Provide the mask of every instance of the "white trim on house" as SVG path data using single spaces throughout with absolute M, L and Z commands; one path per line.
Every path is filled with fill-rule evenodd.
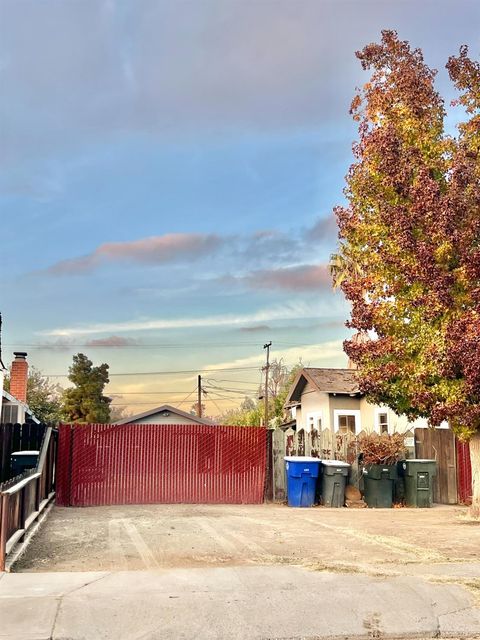
M 355 416 L 355 432 L 356 434 L 360 433 L 362 429 L 361 422 L 361 410 L 343 409 L 334 409 L 333 413 L 334 415 L 334 432 L 339 432 L 339 416 L 343 415 L 350 416 Z
M 323 410 L 312 412 L 307 413 L 305 419 L 305 431 L 310 432 L 313 428 L 320 432 L 325 426 L 323 419 Z
M 374 406 L 374 431 L 380 434 L 381 433 L 380 426 L 380 420 L 379 418 L 381 414 L 386 414 L 387 418 L 387 433 L 392 433 L 392 428 L 390 418 L 389 411 L 387 407 L 379 406 Z

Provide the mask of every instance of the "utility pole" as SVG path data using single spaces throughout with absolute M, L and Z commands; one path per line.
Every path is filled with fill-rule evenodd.
M 268 408 L 269 390 L 268 386 L 269 382 L 269 371 L 270 365 L 269 361 L 270 349 L 272 342 L 265 343 L 263 348 L 267 350 L 266 363 L 265 368 L 265 391 L 264 396 L 265 408 L 264 413 L 265 427 L 268 428 Z
M 201 375 L 198 375 L 197 399 L 197 416 L 201 418 L 202 416 L 202 380 Z

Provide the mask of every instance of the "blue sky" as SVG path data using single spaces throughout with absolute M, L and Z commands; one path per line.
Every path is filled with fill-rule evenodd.
M 349 310 L 339 293 L 332 293 L 325 266 L 337 240 L 331 210 L 341 199 L 356 130 L 347 112 L 355 87 L 366 81 L 353 52 L 378 38 L 382 28 L 396 28 L 402 38 L 423 49 L 427 63 L 439 69 L 438 86 L 448 103 L 453 96 L 443 64 L 464 42 L 478 56 L 480 7 L 477 1 L 247 0 L 0 0 L 0 212 L 2 224 L 0 307 L 4 317 L 4 361 L 14 349 L 26 348 L 30 362 L 49 374 L 65 374 L 73 353 L 83 351 L 96 362 L 110 362 L 111 373 L 213 369 L 232 369 L 207 375 L 236 390 L 230 401 L 219 392 L 206 408 L 212 414 L 240 400 L 242 388 L 252 394 L 259 379 L 265 341 L 273 340 L 272 356 L 317 366 L 345 366 L 341 343 L 348 333 L 343 324 Z M 139 411 L 166 400 L 189 409 L 195 374 L 112 377 L 110 392 L 127 394 L 114 400 Z

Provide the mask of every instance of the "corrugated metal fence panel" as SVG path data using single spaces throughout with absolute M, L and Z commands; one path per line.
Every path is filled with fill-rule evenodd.
M 115 425 L 91 424 L 87 425 L 61 425 L 59 442 L 57 503 L 61 505 L 84 506 L 122 504 L 176 503 L 259 503 L 263 502 L 266 466 L 266 428 L 196 425 Z
M 456 443 L 457 451 L 457 466 L 458 488 L 458 499 L 461 504 L 471 504 L 473 491 L 472 486 L 472 475 L 470 457 L 470 450 L 468 442 L 460 442 L 458 439 Z

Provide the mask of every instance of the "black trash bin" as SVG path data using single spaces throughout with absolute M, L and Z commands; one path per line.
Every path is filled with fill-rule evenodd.
M 37 462 L 38 458 L 39 452 L 38 450 L 26 450 L 20 451 L 12 452 L 10 460 L 12 474 L 14 477 L 24 472 L 22 471 L 36 467 Z
M 322 460 L 321 469 L 321 487 L 322 505 L 329 507 L 343 507 L 345 500 L 345 489 L 349 472 L 350 465 L 342 461 L 332 460 Z
M 392 508 L 393 498 L 394 481 L 398 478 L 397 465 L 368 465 L 363 468 L 364 490 L 364 499 L 368 506 L 372 508 Z
M 409 507 L 428 508 L 433 506 L 433 479 L 436 474 L 436 461 L 428 459 L 407 459 L 402 462 L 401 467 L 404 478 L 405 492 L 405 504 Z

